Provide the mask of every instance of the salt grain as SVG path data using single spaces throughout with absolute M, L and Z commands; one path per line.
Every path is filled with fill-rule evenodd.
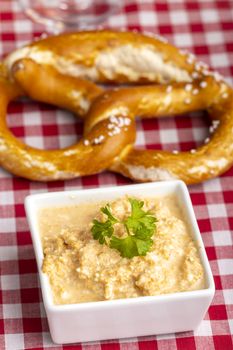
M 184 89 L 186 89 L 184 90 L 188 92 L 192 90 L 192 84 L 186 84 Z
M 93 144 L 97 144 L 97 145 L 102 143 L 102 141 L 106 138 L 102 135 L 98 136 L 100 137 L 96 137 L 93 141 Z
M 209 127 L 209 132 L 212 134 L 214 132 L 215 128 L 213 126 L 213 125 Z
M 89 140 L 85 139 L 83 142 L 85 146 L 88 146 L 90 144 Z
M 206 81 L 202 81 L 200 84 L 201 89 L 202 88 L 206 88 L 207 86 L 207 82 Z
M 200 71 L 201 69 L 201 67 L 200 63 L 196 63 L 195 66 L 195 70 Z
M 186 98 L 184 101 L 185 104 L 190 104 L 191 103 L 191 99 L 190 98 Z
M 219 120 L 214 120 L 213 119 L 212 124 L 214 127 L 215 128 L 217 128 L 219 126 L 220 122 Z
M 193 58 L 189 56 L 186 61 L 188 64 L 193 64 L 194 60 Z
M 170 85 L 168 85 L 166 89 L 166 92 L 169 93 L 172 91 L 173 87 Z
M 199 78 L 199 73 L 195 71 L 191 74 L 192 78 L 197 79 Z
M 194 89 L 192 92 L 193 95 L 197 95 L 199 92 L 199 90 L 198 89 Z

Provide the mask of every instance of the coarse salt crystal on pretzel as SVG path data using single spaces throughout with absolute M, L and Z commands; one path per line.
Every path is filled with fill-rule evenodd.
M 227 170 L 233 163 L 233 91 L 217 73 L 210 72 L 205 64 L 196 61 L 194 56 L 180 51 L 160 38 L 148 36 L 132 32 L 94 31 L 63 34 L 35 42 L 10 54 L 3 63 L 0 84 L 1 119 L 0 126 L 0 165 L 15 174 L 32 180 L 45 181 L 70 178 L 97 173 L 106 169 L 110 169 L 138 181 L 152 181 L 179 178 L 189 184 L 196 183 L 217 176 Z M 77 144 L 60 150 L 39 150 L 25 145 L 15 138 L 7 128 L 5 120 L 6 108 L 9 101 L 21 95 L 26 95 L 35 99 L 69 109 L 84 118 L 85 127 L 84 136 Z M 180 114 L 201 109 L 206 110 L 213 121 L 211 135 L 202 146 L 189 152 L 171 152 L 155 150 L 139 150 L 132 148 L 135 141 L 135 116 L 149 118 Z M 135 87 L 130 86 L 104 91 L 94 83 L 140 84 Z M 151 83 L 147 87 L 141 83 Z

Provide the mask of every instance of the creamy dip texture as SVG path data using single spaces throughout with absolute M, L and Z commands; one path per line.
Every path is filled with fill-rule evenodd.
M 64 207 L 42 208 L 39 213 L 39 226 L 43 244 L 44 258 L 42 270 L 48 275 L 52 289 L 55 304 L 65 304 L 147 296 L 201 289 L 205 287 L 204 278 L 204 272 L 200 260 L 197 246 L 190 235 L 185 219 L 175 197 L 171 195 L 153 198 L 136 197 L 144 201 L 144 210 L 150 210 L 157 219 L 156 228 L 153 238 L 153 245 L 146 256 L 137 256 L 130 259 L 121 257 L 118 251 L 100 243 L 93 239 L 91 231 L 93 218 L 101 219 L 100 208 L 107 202 L 89 203 Z M 130 215 L 130 204 L 126 196 L 110 203 L 112 214 L 121 220 Z M 121 228 L 117 227 L 118 233 L 121 236 Z

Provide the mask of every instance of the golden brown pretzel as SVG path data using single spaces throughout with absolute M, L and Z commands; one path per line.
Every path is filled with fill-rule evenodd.
M 181 52 L 176 48 L 156 38 L 134 33 L 105 31 L 66 34 L 41 40 L 11 54 L 4 62 L 4 73 L 0 82 L 1 115 L 0 134 L 0 164 L 13 173 L 34 180 L 47 180 L 64 179 L 96 173 L 108 168 L 139 181 L 151 181 L 175 178 L 183 179 L 187 183 L 196 183 L 221 174 L 233 164 L 233 90 L 216 74 L 209 71 L 206 66 L 195 61 L 192 55 Z M 12 99 L 22 94 L 69 109 L 85 117 L 85 137 L 74 145 L 61 150 L 47 151 L 35 149 L 25 145 L 13 137 L 7 128 L 5 121 L 6 104 Z M 135 115 L 146 118 L 157 117 L 172 114 L 179 114 L 205 108 L 213 120 L 211 139 L 196 150 L 175 154 L 163 151 L 144 151 L 132 149 L 135 138 Z M 146 86 L 128 87 L 102 92 L 91 80 L 96 83 L 133 83 L 152 82 L 157 84 Z

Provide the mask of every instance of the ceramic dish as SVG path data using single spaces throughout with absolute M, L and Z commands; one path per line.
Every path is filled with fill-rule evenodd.
M 213 278 L 195 216 L 190 198 L 186 185 L 180 181 L 166 181 L 161 182 L 131 185 L 127 186 L 49 193 L 31 195 L 26 198 L 25 203 L 26 212 L 31 232 L 39 273 L 43 298 L 52 338 L 55 343 L 69 343 L 150 335 L 193 330 L 197 328 L 204 316 L 213 298 L 215 289 Z M 161 195 L 174 194 L 182 209 L 190 229 L 190 233 L 197 244 L 205 275 L 206 289 L 155 296 L 147 296 L 135 298 L 64 305 L 54 305 L 51 290 L 47 275 L 42 272 L 43 253 L 38 224 L 38 210 L 44 207 L 74 205 L 89 201 L 96 202 L 113 200 L 127 194 L 133 196 L 142 195 L 146 197 Z

